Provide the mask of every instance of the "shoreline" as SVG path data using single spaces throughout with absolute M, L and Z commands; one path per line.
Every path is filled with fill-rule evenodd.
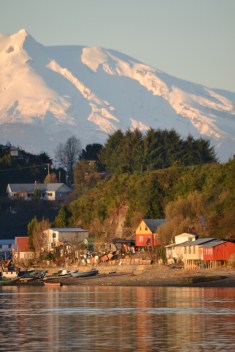
M 97 276 L 73 278 L 74 277 L 60 278 L 53 279 L 53 282 L 59 282 L 65 286 L 104 286 L 147 287 L 211 287 L 213 288 L 220 287 L 224 288 L 235 287 L 235 268 L 216 269 L 195 271 L 191 270 L 172 268 L 165 266 L 152 265 L 143 267 L 139 266 L 135 268 L 136 270 L 127 267 L 123 268 L 116 267 L 98 266 L 99 273 Z M 26 283 L 4 281 L 0 282 L 0 286 L 42 286 L 44 281 L 30 281 Z M 81 271 L 86 271 L 87 267 L 83 267 Z

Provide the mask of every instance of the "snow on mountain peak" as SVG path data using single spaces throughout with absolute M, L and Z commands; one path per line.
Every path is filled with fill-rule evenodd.
M 33 39 L 25 29 L 21 29 L 16 33 L 9 36 L 10 41 L 14 46 L 19 48 L 23 48 L 24 44 L 28 38 L 32 38 Z
M 96 72 L 98 68 L 100 65 L 104 65 L 108 60 L 108 56 L 102 48 L 95 47 L 91 48 L 86 47 L 86 48 L 83 49 L 82 52 L 81 60 L 83 64 L 88 66 L 93 72 Z
M 24 28 L 16 33 L 9 36 L 0 33 L 0 99 L 1 103 L 0 112 L 0 143 L 4 144 L 9 139 L 12 144 L 21 146 L 31 151 L 38 152 L 44 150 L 52 154 L 57 144 L 74 134 L 80 139 L 84 147 L 89 143 L 104 143 L 108 135 L 117 129 L 138 128 L 144 132 L 149 128 L 174 129 L 185 138 L 189 134 L 197 137 L 209 138 L 221 160 L 226 160 L 234 154 L 235 144 L 235 93 L 210 89 L 200 85 L 178 79 L 117 51 L 94 47 L 93 48 L 77 46 L 46 47 L 36 42 Z

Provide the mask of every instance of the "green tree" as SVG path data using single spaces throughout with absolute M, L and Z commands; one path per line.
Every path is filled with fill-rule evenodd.
M 44 218 L 40 221 L 39 222 L 35 216 L 28 225 L 28 229 L 29 243 L 31 248 L 39 255 L 43 249 L 46 245 L 47 241 L 46 234 L 45 236 L 44 231 L 51 227 L 50 226 L 49 221 L 44 219 Z
M 28 224 L 27 229 L 28 229 L 27 233 L 29 238 L 29 247 L 34 250 L 33 238 L 33 234 L 38 224 L 38 221 L 36 217 L 34 217 Z
M 125 138 L 123 132 L 120 130 L 118 130 L 109 136 L 107 141 L 104 147 L 101 151 L 99 158 L 100 162 L 104 165 L 107 170 L 108 171 L 112 173 L 122 173 L 124 168 L 124 167 L 122 159 L 123 146 Z
M 136 172 L 142 172 L 143 170 L 143 137 L 141 132 L 137 129 L 133 131 L 127 130 L 124 137 L 123 149 L 120 157 L 121 157 L 123 168 L 123 172 L 133 173 Z
M 69 226 L 70 220 L 71 215 L 72 215 L 70 211 L 68 206 L 62 206 L 62 208 L 60 209 L 58 214 L 55 220 L 55 225 L 56 227 L 60 227 L 64 228 L 68 226 Z

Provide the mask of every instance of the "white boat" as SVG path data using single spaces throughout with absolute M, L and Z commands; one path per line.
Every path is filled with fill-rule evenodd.
M 71 277 L 71 271 L 66 269 L 62 269 L 57 272 L 50 275 L 46 275 L 43 279 L 43 280 L 52 279 L 56 279 L 66 277 Z
M 57 276 L 61 276 L 66 277 L 67 276 L 71 276 L 71 271 L 66 269 L 61 269 L 63 270 L 59 270 L 57 274 Z

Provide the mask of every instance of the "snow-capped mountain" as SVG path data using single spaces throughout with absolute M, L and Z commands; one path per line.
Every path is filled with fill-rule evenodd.
M 144 132 L 150 127 L 157 129 L 175 129 L 183 138 L 191 134 L 197 138 L 202 137 L 210 140 L 215 149 L 220 160 L 225 161 L 235 153 L 235 93 L 209 88 L 173 77 L 166 73 L 142 63 L 119 52 L 102 48 L 79 46 L 53 46 L 47 47 L 37 42 L 24 29 L 12 35 L 0 34 L 0 144 L 4 144 L 9 141 L 13 145 L 21 147 L 30 152 L 46 151 L 53 157 L 57 145 L 73 135 L 80 139 L 83 147 L 90 143 L 105 143 L 108 135 L 117 129 L 138 128 Z

